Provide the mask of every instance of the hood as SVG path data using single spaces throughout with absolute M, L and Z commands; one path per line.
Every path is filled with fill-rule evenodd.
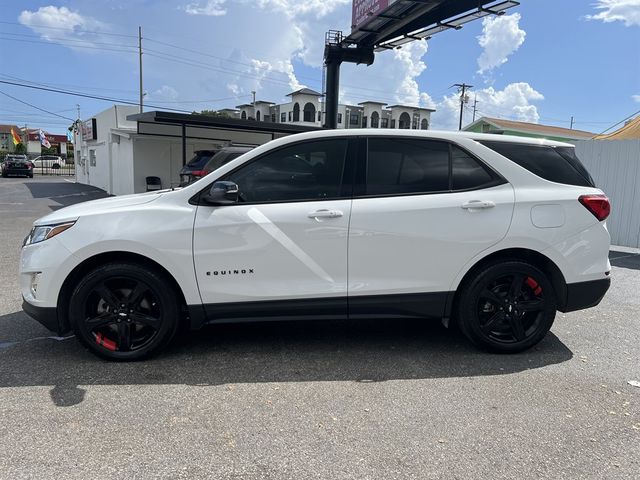
M 92 215 L 103 213 L 152 202 L 161 197 L 165 191 L 117 196 L 89 201 L 73 205 L 55 211 L 35 221 L 33 225 L 41 225 L 59 223 L 76 220 L 81 216 Z

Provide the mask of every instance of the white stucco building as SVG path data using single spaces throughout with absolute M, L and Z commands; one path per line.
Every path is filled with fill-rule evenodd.
M 324 124 L 322 94 L 306 87 L 286 95 L 291 98 L 288 103 L 278 104 L 260 100 L 255 102 L 236 106 L 237 110 L 226 109 L 219 111 L 236 118 L 287 124 L 296 124 L 320 127 Z M 365 101 L 357 105 L 339 104 L 338 109 L 338 128 L 382 128 L 405 129 L 429 129 L 431 122 L 430 115 L 436 110 L 407 105 L 393 105 L 389 106 L 385 103 L 374 101 Z

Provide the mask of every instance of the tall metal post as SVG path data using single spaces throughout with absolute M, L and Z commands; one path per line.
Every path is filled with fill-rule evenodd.
M 332 129 L 336 129 L 337 127 L 338 106 L 339 92 L 340 68 L 342 61 L 338 59 L 331 59 L 326 62 L 327 73 L 326 80 L 327 81 L 325 103 L 326 112 L 325 117 L 325 128 Z
M 139 113 L 143 113 L 143 78 L 142 55 L 142 39 L 141 26 L 139 26 L 138 44 L 139 50 Z

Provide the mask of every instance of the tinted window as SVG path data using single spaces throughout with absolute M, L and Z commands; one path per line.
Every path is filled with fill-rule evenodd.
M 347 146 L 347 140 L 335 140 L 329 140 L 303 143 L 283 148 L 267 154 L 230 174 L 226 179 L 238 184 L 240 192 L 240 201 L 247 202 L 295 201 L 306 200 L 311 201 L 339 197 L 340 193 Z
M 481 143 L 540 177 L 550 181 L 572 185 L 594 187 L 592 180 L 577 158 L 571 161 L 566 158 L 567 153 L 561 154 L 565 149 L 560 150 L 549 146 L 487 141 L 482 141 Z M 580 169 L 575 167 L 580 164 Z
M 211 159 L 215 152 L 207 151 L 200 152 L 196 152 L 194 156 L 187 164 L 188 167 L 197 168 L 201 168 Z
M 443 142 L 397 138 L 370 138 L 368 142 L 368 159 L 366 175 L 366 195 L 414 193 L 444 191 L 449 190 L 449 145 Z
M 228 163 L 238 157 L 244 154 L 246 152 L 236 152 L 238 151 L 231 152 L 223 150 L 214 155 L 206 164 L 203 169 L 209 172 L 212 172 L 224 165 Z
M 452 147 L 452 190 L 464 190 L 468 189 L 481 188 L 494 182 L 494 177 L 476 160 L 460 148 L 456 147 Z
M 564 158 L 584 177 L 590 181 L 591 185 L 595 187 L 595 183 L 593 179 L 587 170 L 576 155 L 575 152 L 575 148 L 569 147 L 557 147 L 555 150 Z

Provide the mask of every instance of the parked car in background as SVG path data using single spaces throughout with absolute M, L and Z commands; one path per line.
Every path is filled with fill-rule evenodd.
M 225 147 L 220 150 L 214 155 L 210 159 L 200 170 L 193 170 L 190 174 L 186 175 L 181 174 L 181 186 L 184 186 L 198 180 L 245 153 L 250 151 L 255 147 L 239 146 L 231 146 L 229 147 Z
M 28 177 L 33 178 L 33 164 L 28 160 L 26 155 L 11 154 L 6 156 L 2 163 L 1 172 L 2 177 L 5 178 L 11 175 Z
M 179 173 L 180 177 L 180 184 L 185 185 L 189 183 L 194 175 L 199 174 L 208 162 L 220 149 L 215 149 L 213 150 L 199 150 L 194 152 L 194 156 L 187 164 L 183 166 Z
M 605 224 L 611 205 L 567 143 L 503 135 L 412 130 L 351 129 L 308 132 L 273 140 L 230 162 L 185 188 L 103 199 L 59 209 L 36 221 L 24 242 L 19 268 L 24 311 L 60 336 L 74 331 L 78 340 L 99 356 L 115 360 L 137 360 L 165 348 L 183 322 L 193 330 L 212 323 L 270 320 L 394 318 L 441 319 L 458 326 L 469 339 L 485 349 L 505 353 L 522 351 L 542 341 L 552 325 L 557 311 L 568 312 L 596 306 L 610 286 L 609 235 Z
M 62 157 L 53 155 L 43 155 L 35 158 L 33 161 L 34 168 L 45 168 L 58 169 L 65 165 L 66 163 Z

